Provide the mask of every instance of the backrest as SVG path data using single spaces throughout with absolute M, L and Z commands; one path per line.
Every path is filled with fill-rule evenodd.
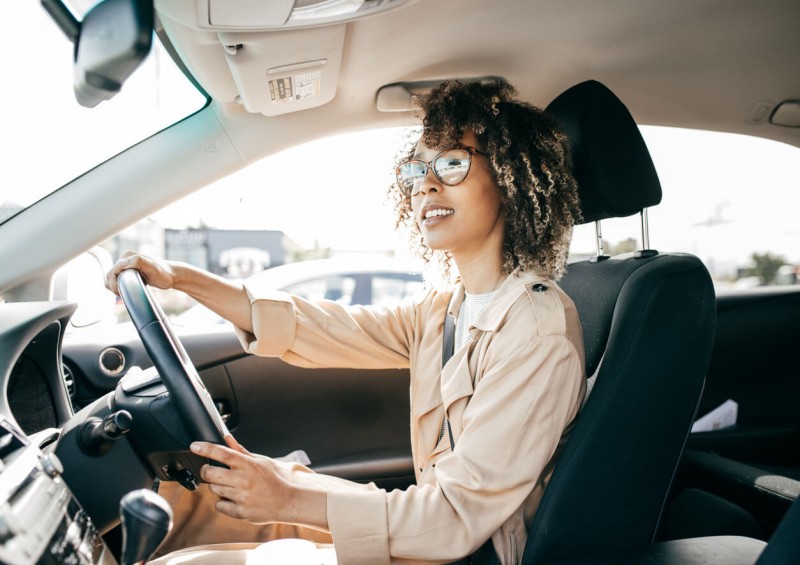
M 693 255 L 649 251 L 571 264 L 560 284 L 576 304 L 584 332 L 587 375 L 597 374 L 594 387 L 562 452 L 530 529 L 522 563 L 539 563 L 566 557 L 648 544 L 653 541 L 665 501 L 697 407 L 711 351 L 715 318 L 715 295 L 707 268 Z M 632 215 L 661 201 L 661 188 L 649 152 L 631 115 L 615 95 L 597 81 L 587 81 L 563 93 L 548 108 L 572 139 L 576 175 L 585 222 Z

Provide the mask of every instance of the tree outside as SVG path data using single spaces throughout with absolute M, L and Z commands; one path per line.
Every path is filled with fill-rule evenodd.
M 787 263 L 786 258 L 780 255 L 775 255 L 769 252 L 763 253 L 754 252 L 751 256 L 753 265 L 745 271 L 748 276 L 755 276 L 759 277 L 764 285 L 770 285 L 775 283 L 775 280 L 780 268 Z

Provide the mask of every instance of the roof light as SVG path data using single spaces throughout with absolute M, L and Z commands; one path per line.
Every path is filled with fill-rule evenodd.
M 419 0 L 273 0 L 268 2 L 248 0 L 209 0 L 198 5 L 200 20 L 207 22 L 207 26 L 215 29 L 262 30 L 310 27 L 345 22 L 380 13 L 412 3 Z M 204 8 L 206 13 L 202 14 Z

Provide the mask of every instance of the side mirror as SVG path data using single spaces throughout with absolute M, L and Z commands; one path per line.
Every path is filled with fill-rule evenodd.
M 78 103 L 85 107 L 91 108 L 117 94 L 125 81 L 145 59 L 151 48 L 154 20 L 153 0 L 103 0 L 94 5 L 79 23 L 61 0 L 42 0 L 43 5 L 66 35 L 75 45 L 74 68 L 74 91 Z
M 104 283 L 106 273 L 111 269 L 113 263 L 110 253 L 104 248 L 96 247 L 77 257 L 57 270 L 53 277 L 51 297 L 55 300 L 67 300 L 77 303 L 77 308 L 71 319 L 71 324 L 76 327 L 84 327 L 113 318 L 115 309 L 116 299 L 115 295 L 106 289 Z

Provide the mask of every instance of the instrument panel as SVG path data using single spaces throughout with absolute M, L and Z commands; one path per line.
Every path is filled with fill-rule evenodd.
M 36 563 L 41 564 L 113 564 L 117 562 L 107 549 L 94 525 L 74 498 L 61 477 L 63 469 L 56 455 L 44 452 L 28 440 L 22 432 L 3 417 L 0 421 L 0 562 L 11 565 Z

